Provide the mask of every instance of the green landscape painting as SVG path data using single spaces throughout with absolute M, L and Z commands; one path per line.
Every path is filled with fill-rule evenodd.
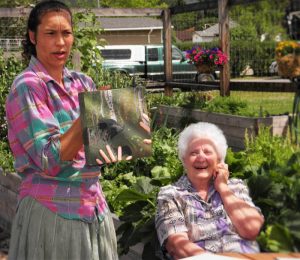
M 118 147 L 122 146 L 122 160 L 132 156 L 133 159 L 143 157 L 151 156 L 151 144 L 143 142 L 152 138 L 149 131 L 142 126 L 149 126 L 149 121 L 147 115 L 146 104 L 144 98 L 145 89 L 142 87 L 133 87 L 127 88 L 105 90 L 101 90 L 90 92 L 83 92 L 79 94 L 80 111 L 80 115 L 83 131 L 83 138 L 87 165 L 97 165 L 96 159 L 100 159 L 103 163 L 106 160 L 100 155 L 99 150 L 107 151 L 108 144 L 116 157 L 118 153 Z

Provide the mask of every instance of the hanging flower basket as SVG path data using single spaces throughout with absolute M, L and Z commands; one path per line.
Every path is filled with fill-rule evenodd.
M 276 59 L 278 66 L 278 74 L 283 77 L 290 78 L 300 77 L 300 55 L 289 54 L 282 57 L 277 57 Z
M 186 57 L 187 58 L 189 63 L 194 64 L 197 70 L 200 74 L 210 74 L 214 72 L 216 68 L 220 67 L 227 63 L 228 62 L 228 58 L 227 57 L 220 49 L 216 47 L 208 49 L 203 48 L 199 46 L 194 46 L 191 50 L 187 50 Z
M 282 41 L 277 44 L 275 51 L 276 55 L 276 59 L 278 66 L 278 74 L 281 76 L 288 78 L 292 78 L 299 77 L 300 75 L 300 43 L 299 43 L 295 41 Z
M 197 71 L 201 74 L 212 74 L 214 72 L 215 68 L 215 67 L 210 65 L 204 64 L 195 64 Z

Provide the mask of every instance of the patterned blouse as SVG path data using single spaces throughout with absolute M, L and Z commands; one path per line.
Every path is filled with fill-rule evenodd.
M 156 218 L 156 229 L 160 243 L 163 247 L 165 241 L 171 234 L 178 233 L 187 232 L 189 239 L 205 250 L 215 253 L 222 252 L 231 252 L 252 253 L 259 252 L 259 248 L 257 242 L 243 239 L 239 236 L 228 215 L 222 203 L 221 197 L 212 184 L 209 189 L 208 198 L 207 202 L 201 199 L 185 174 L 176 183 L 161 188 L 157 198 L 158 204 Z M 229 187 L 234 193 L 238 197 L 248 203 L 250 206 L 255 207 L 249 195 L 248 189 L 241 179 L 229 179 L 228 183 Z
M 8 137 L 11 149 L 15 159 L 15 167 L 22 180 L 19 197 L 20 200 L 26 196 L 32 197 L 52 211 L 67 219 L 76 219 L 91 222 L 95 217 L 95 209 L 99 213 L 98 217 L 102 220 L 108 208 L 99 183 L 100 167 L 89 167 L 85 165 L 85 156 L 83 148 L 72 161 L 61 161 L 60 156 L 60 136 L 70 128 L 74 120 L 78 118 L 80 114 L 78 96 L 78 92 L 95 90 L 95 85 L 91 79 L 83 74 L 64 69 L 63 74 L 64 87 L 60 86 L 47 72 L 40 62 L 32 56 L 29 66 L 14 81 L 6 102 L 6 112 L 8 124 Z

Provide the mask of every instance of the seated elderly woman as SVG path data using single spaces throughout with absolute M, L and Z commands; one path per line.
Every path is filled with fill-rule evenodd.
M 239 179 L 229 178 L 228 165 L 224 163 L 227 150 L 227 143 L 222 131 L 215 124 L 201 122 L 190 125 L 181 132 L 178 142 L 178 149 L 179 157 L 183 164 L 186 173 L 174 184 L 162 187 L 158 195 L 158 205 L 156 217 L 156 227 L 159 241 L 167 258 L 177 259 L 200 254 L 206 251 L 214 253 L 229 252 L 254 253 L 260 250 L 255 240 L 260 231 L 264 219 L 259 208 L 254 205 L 249 195 L 247 186 Z

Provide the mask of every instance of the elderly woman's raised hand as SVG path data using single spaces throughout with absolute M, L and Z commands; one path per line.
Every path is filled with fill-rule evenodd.
M 217 164 L 215 172 L 213 173 L 214 185 L 215 189 L 219 192 L 221 188 L 223 185 L 227 185 L 227 182 L 229 178 L 229 175 L 228 164 L 222 163 L 218 163 L 220 164 Z

